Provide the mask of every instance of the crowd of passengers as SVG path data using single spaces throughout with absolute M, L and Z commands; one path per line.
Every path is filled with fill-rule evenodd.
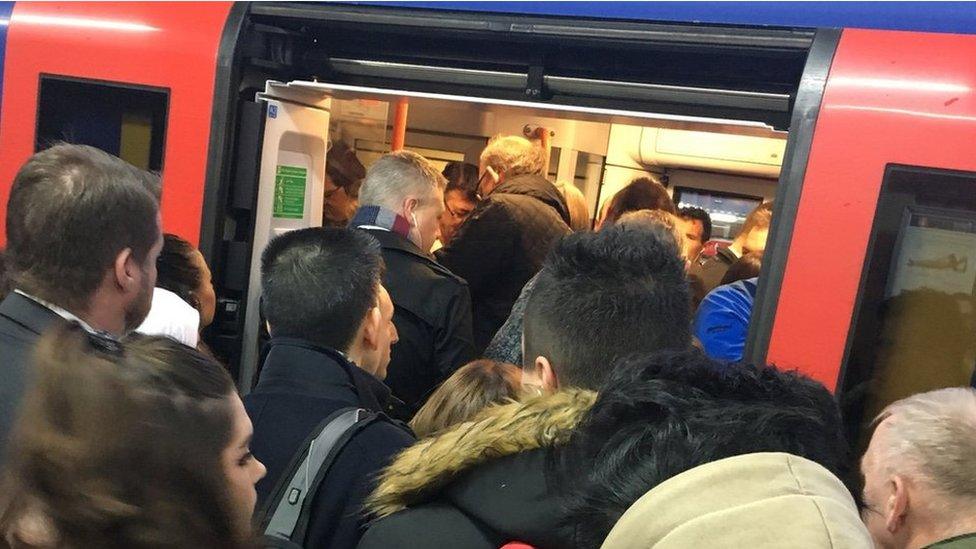
M 0 547 L 241 548 L 245 547 L 535 549 L 740 548 L 973 548 L 976 540 L 976 389 L 946 388 L 894 401 L 874 419 L 867 449 L 854 456 L 833 394 L 805 375 L 740 361 L 773 208 L 767 202 L 752 212 L 731 245 L 707 252 L 712 223 L 702 209 L 677 210 L 663 186 L 648 178 L 637 179 L 608 200 L 592 231 L 584 200 L 575 186 L 546 180 L 542 147 L 520 136 L 491 139 L 476 165 L 451 164 L 441 173 L 417 153 L 388 153 L 365 170 L 348 148 L 334 147 L 329 158 L 326 227 L 290 231 L 271 240 L 261 258 L 261 313 L 269 333 L 256 386 L 241 399 L 227 370 L 200 338 L 217 305 L 210 272 L 202 254 L 185 239 L 161 231 L 159 179 L 91 146 L 60 144 L 32 156 L 16 174 L 7 205 L 0 330 Z

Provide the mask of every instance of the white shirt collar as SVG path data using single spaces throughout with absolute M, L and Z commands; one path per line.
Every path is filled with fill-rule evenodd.
M 101 333 L 93 328 L 83 320 L 72 313 L 58 306 L 22 291 L 23 290 L 16 289 L 13 291 L 45 307 L 69 322 L 77 322 L 83 329 L 92 334 Z

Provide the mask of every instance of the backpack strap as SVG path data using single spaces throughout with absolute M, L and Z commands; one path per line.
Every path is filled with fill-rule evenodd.
M 312 499 L 337 456 L 352 437 L 364 428 L 378 419 L 382 415 L 359 408 L 345 408 L 334 413 L 321 422 L 312 432 L 306 443 L 301 446 L 273 491 L 263 514 L 262 522 L 265 539 L 288 540 L 302 545 L 307 530 Z

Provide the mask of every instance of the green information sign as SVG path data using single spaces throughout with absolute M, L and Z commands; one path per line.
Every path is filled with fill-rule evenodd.
M 305 195 L 307 180 L 307 169 L 303 167 L 282 165 L 278 165 L 276 171 L 273 210 L 273 218 L 302 219 L 304 215 Z

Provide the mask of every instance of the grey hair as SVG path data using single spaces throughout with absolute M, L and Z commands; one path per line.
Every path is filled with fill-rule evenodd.
M 976 456 L 976 390 L 969 388 L 947 388 L 915 395 L 898 401 L 885 408 L 875 420 L 875 424 L 885 423 L 889 431 L 882 449 L 881 459 L 890 472 L 905 474 L 930 487 L 943 499 L 968 501 L 976 505 L 976 466 L 973 461 Z
M 401 150 L 383 156 L 372 164 L 367 171 L 359 193 L 359 203 L 364 206 L 378 206 L 398 212 L 402 203 L 407 197 L 415 197 L 426 205 L 437 201 L 435 193 L 439 188 L 442 192 L 448 182 L 427 159 L 420 155 L 409 151 Z
M 495 136 L 488 144 L 479 157 L 482 167 L 491 166 L 499 175 L 512 176 L 527 174 L 545 175 L 544 156 L 542 147 L 520 136 Z

